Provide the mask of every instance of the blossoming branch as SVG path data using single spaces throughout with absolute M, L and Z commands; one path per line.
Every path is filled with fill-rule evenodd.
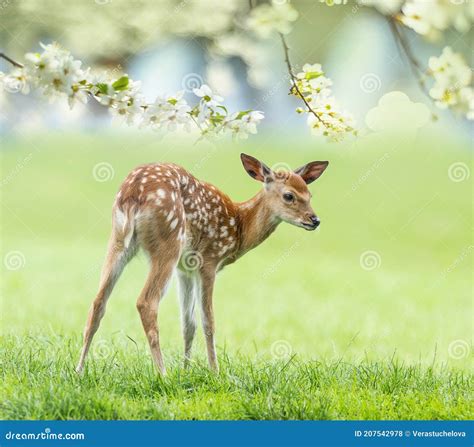
M 263 112 L 250 110 L 229 113 L 223 103 L 223 98 L 213 93 L 206 84 L 192 90 L 199 100 L 193 107 L 183 98 L 184 92 L 179 92 L 174 95 L 157 97 L 153 103 L 147 103 L 140 89 L 140 82 L 134 81 L 126 75 L 111 80 L 106 73 L 93 74 L 89 68 L 83 70 L 81 61 L 74 59 L 70 53 L 56 44 L 42 45 L 43 53 L 26 53 L 24 66 L 3 55 L 1 56 L 15 66 L 9 74 L 0 73 L 0 81 L 5 90 L 13 92 L 20 91 L 26 95 L 33 89 L 41 89 L 51 102 L 58 98 L 66 98 L 72 109 L 77 102 L 86 103 L 90 97 L 106 106 L 114 117 L 130 125 L 147 126 L 155 130 L 170 131 L 181 129 L 188 131 L 194 126 L 198 127 L 202 135 L 213 136 L 229 132 L 236 138 L 247 138 L 249 134 L 257 134 L 257 126 L 264 117 Z
M 281 40 L 284 52 L 285 60 L 290 78 L 290 93 L 302 101 L 304 106 L 296 109 L 297 113 L 307 115 L 307 124 L 315 135 L 324 136 L 330 141 L 340 141 L 347 135 L 352 134 L 356 135 L 353 117 L 347 112 L 343 111 L 333 96 L 330 88 L 332 81 L 324 75 L 320 64 L 304 64 L 302 72 L 295 74 L 290 60 L 289 49 L 285 36 L 291 31 L 293 22 L 298 18 L 298 13 L 288 1 L 273 0 L 269 3 L 263 3 L 255 7 L 251 7 L 249 16 L 244 25 L 247 29 L 260 38 L 270 38 L 278 34 Z

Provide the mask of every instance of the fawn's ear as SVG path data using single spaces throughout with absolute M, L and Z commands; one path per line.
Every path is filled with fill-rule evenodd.
M 243 153 L 241 153 L 241 160 L 244 167 L 248 174 L 253 178 L 259 181 L 264 182 L 268 182 L 274 179 L 273 177 L 271 169 L 263 163 L 251 156 Z
M 327 167 L 329 163 L 328 161 L 315 161 L 307 163 L 307 164 L 293 171 L 302 177 L 306 184 L 310 184 L 320 177 Z

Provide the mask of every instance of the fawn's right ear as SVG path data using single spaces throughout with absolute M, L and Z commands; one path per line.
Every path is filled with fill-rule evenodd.
M 273 177 L 271 169 L 263 163 L 251 156 L 243 153 L 241 153 L 241 160 L 244 167 L 248 174 L 253 178 L 259 181 L 264 182 L 268 182 L 274 179 Z

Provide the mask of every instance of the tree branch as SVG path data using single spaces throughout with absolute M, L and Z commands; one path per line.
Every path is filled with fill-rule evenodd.
M 2 52 L 0 52 L 0 58 L 2 58 L 10 63 L 14 66 L 19 68 L 23 68 L 24 66 L 21 64 L 15 61 L 6 55 Z
M 424 69 L 420 63 L 415 57 L 411 48 L 407 40 L 398 27 L 397 23 L 393 17 L 389 17 L 388 20 L 392 34 L 394 37 L 395 41 L 404 53 L 409 63 L 410 68 L 422 92 L 432 101 L 433 100 L 426 89 L 425 83 L 421 77 L 425 75 L 426 73 Z
M 293 70 L 289 55 L 289 48 L 285 38 L 283 34 L 279 33 L 284 51 L 285 56 L 285 60 L 290 78 L 292 82 L 292 89 L 294 89 L 307 107 L 309 112 L 313 114 L 325 127 L 328 127 L 325 122 L 321 118 L 312 108 L 298 87 L 297 83 L 297 79 L 293 72 Z

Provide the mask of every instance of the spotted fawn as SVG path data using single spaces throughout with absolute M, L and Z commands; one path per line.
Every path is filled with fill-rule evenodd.
M 196 328 L 195 311 L 196 301 L 201 306 L 202 324 L 206 342 L 209 365 L 213 370 L 219 370 L 215 346 L 215 325 L 213 309 L 213 288 L 217 272 L 263 242 L 282 221 L 309 230 L 315 230 L 320 222 L 310 204 L 311 194 L 307 186 L 321 176 L 328 165 L 328 161 L 313 161 L 293 171 L 274 171 L 252 156 L 241 154 L 242 165 L 252 178 L 263 183 L 263 187 L 253 198 L 241 203 L 233 202 L 228 196 L 210 184 L 199 180 L 181 166 L 168 163 L 153 163 L 139 166 L 130 173 L 121 186 L 112 209 L 112 230 L 98 292 L 91 306 L 84 332 L 83 348 L 76 370 L 81 372 L 94 335 L 105 312 L 107 301 L 123 269 L 141 246 L 150 259 L 150 272 L 137 301 L 137 307 L 156 367 L 163 375 L 166 371 L 160 347 L 157 317 L 159 305 L 174 271 L 177 270 L 181 311 L 185 364 L 189 362 Z

